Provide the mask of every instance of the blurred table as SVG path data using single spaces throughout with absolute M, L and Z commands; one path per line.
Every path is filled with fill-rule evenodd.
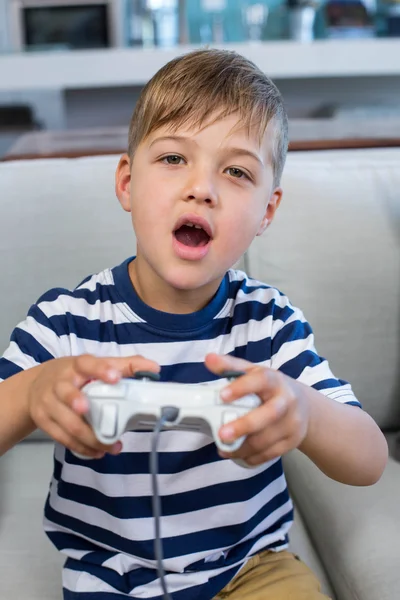
M 359 119 L 294 119 L 289 122 L 290 151 L 313 150 L 325 150 L 349 148 L 391 147 L 400 146 L 400 118 L 387 117 L 389 118 Z M 126 127 L 109 127 L 74 130 L 29 132 L 18 138 L 1 160 L 5 161 L 42 158 L 71 158 L 94 155 L 121 154 L 126 151 L 128 132 Z
M 43 158 L 71 158 L 95 155 L 116 154 L 125 153 L 127 146 L 128 131 L 126 127 L 109 127 L 105 128 L 99 128 L 68 130 L 51 130 L 27 133 L 18 138 L 1 159 L 3 161 Z
M 294 119 L 289 122 L 289 135 L 290 143 L 289 147 L 290 151 L 311 150 L 326 150 L 348 148 L 395 147 L 400 146 L 400 117 L 358 118 L 300 119 Z

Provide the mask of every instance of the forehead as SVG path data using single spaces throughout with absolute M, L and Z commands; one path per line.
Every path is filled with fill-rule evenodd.
M 187 123 L 171 122 L 155 128 L 146 138 L 146 142 L 150 144 L 160 137 L 174 136 L 200 144 L 205 144 L 216 149 L 235 146 L 254 151 L 269 159 L 275 145 L 276 129 L 274 124 L 271 120 L 264 131 L 260 130 L 256 123 L 249 127 L 237 113 L 221 117 L 217 114 L 210 115 L 205 122 L 199 124 L 195 122 Z

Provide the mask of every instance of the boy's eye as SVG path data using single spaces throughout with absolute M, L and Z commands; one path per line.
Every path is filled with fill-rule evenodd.
M 181 157 L 177 155 L 167 155 L 169 156 L 165 156 L 162 160 L 168 164 L 175 165 L 177 165 L 183 160 L 182 157 Z
M 245 172 L 238 168 L 234 167 L 231 167 L 227 169 L 227 170 L 230 175 L 236 178 L 248 178 L 247 174 Z

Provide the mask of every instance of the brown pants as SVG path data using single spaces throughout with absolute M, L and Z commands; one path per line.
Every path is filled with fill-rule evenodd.
M 321 592 L 320 583 L 311 570 L 295 555 L 287 551 L 274 552 L 267 550 L 260 553 L 251 558 L 232 581 L 213 599 L 215 600 L 323 600 L 329 598 Z

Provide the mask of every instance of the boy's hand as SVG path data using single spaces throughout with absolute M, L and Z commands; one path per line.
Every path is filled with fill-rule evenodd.
M 284 454 L 290 450 L 299 446 L 305 437 L 308 429 L 309 413 L 308 403 L 302 391 L 302 385 L 280 372 L 264 367 L 256 365 L 244 360 L 225 355 L 209 354 L 206 358 L 205 363 L 208 369 L 215 373 L 221 373 L 226 370 L 234 370 L 245 371 L 244 375 L 228 385 L 221 395 L 226 402 L 230 402 L 250 393 L 258 395 L 262 403 L 258 408 L 252 410 L 246 415 L 224 426 L 219 430 L 219 434 L 224 442 L 230 442 L 246 434 L 247 438 L 239 450 L 231 454 L 220 452 L 221 456 L 225 458 L 240 458 L 250 465 L 255 466 L 271 460 Z
M 28 400 L 28 407 L 31 418 L 39 428 L 43 430 L 55 440 L 74 452 L 93 458 L 101 458 L 105 453 L 118 454 L 121 450 L 122 446 L 121 442 L 117 442 L 114 446 L 104 445 L 97 440 L 91 428 L 82 417 L 88 410 L 88 402 L 81 389 L 85 384 L 94 379 L 103 381 L 107 383 L 116 383 L 123 377 L 131 377 L 137 370 L 146 370 L 159 372 L 160 368 L 156 363 L 140 356 L 135 356 L 123 358 L 106 358 L 89 355 L 56 359 L 43 364 L 41 369 L 30 390 Z

